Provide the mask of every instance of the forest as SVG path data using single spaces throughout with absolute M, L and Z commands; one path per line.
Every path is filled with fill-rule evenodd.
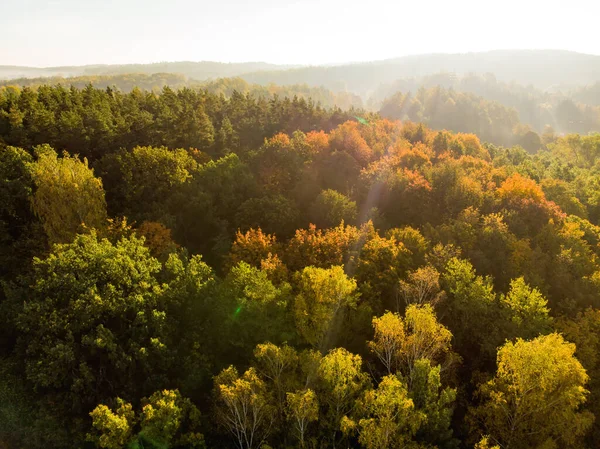
M 379 91 L 376 109 L 347 96 L 343 107 L 325 87 L 263 85 L 233 78 L 190 84 L 129 87 L 35 83 L 0 87 L 0 448 L 101 449 L 183 448 L 292 449 L 358 448 L 371 449 L 590 449 L 600 447 L 600 138 L 594 85 L 574 87 L 565 98 L 485 77 L 438 75 L 447 81 L 399 80 Z M 537 105 L 558 109 L 567 100 L 582 114 L 578 129 L 566 129 L 548 120 L 556 115 L 572 126 L 574 110 L 542 115 Z

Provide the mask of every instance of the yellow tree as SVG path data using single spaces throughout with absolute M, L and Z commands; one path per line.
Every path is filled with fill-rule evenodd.
M 406 337 L 404 325 L 402 318 L 397 314 L 388 312 L 382 316 L 373 318 L 373 325 L 375 334 L 373 340 L 368 342 L 369 349 L 375 354 L 385 367 L 389 375 L 398 369 L 402 354 L 402 347 Z
M 286 393 L 295 381 L 295 370 L 299 362 L 299 358 L 295 349 L 285 344 L 281 346 L 277 346 L 271 343 L 258 344 L 254 351 L 254 355 L 256 360 L 257 369 L 264 379 L 272 383 L 278 410 L 280 418 L 284 418 L 286 402 Z
M 405 305 L 415 304 L 420 305 L 428 303 L 434 305 L 442 299 L 444 294 L 441 290 L 439 280 L 440 274 L 433 266 L 429 265 L 417 269 L 408 273 L 406 281 L 400 280 L 399 290 L 400 294 L 404 301 Z M 399 312 L 401 308 L 398 301 L 397 308 Z
M 238 449 L 250 449 L 261 446 L 270 432 L 273 422 L 273 408 L 264 383 L 257 374 L 254 368 L 248 369 L 241 377 L 235 368 L 231 366 L 215 377 L 215 394 L 217 402 L 217 417 L 223 427 L 227 429 L 233 436 Z
M 414 403 L 409 397 L 406 386 L 395 375 L 389 375 L 384 377 L 376 389 L 367 391 L 357 403 L 357 414 L 363 418 L 353 419 L 344 416 L 342 423 L 343 431 L 348 432 L 357 431 L 360 444 L 367 449 L 383 449 L 404 448 L 411 443 L 413 437 L 426 417 L 415 409 Z
M 447 355 L 450 355 L 450 346 L 452 334 L 445 326 L 438 322 L 434 311 L 431 305 L 427 304 L 423 306 L 418 306 L 412 305 L 407 308 L 405 317 L 406 333 L 407 336 L 403 344 L 402 357 L 403 355 L 403 364 L 410 383 L 412 380 L 415 367 L 418 360 L 423 359 L 427 359 L 437 364 L 445 361 Z
M 507 342 L 498 352 L 497 361 L 498 367 L 494 378 L 480 387 L 479 393 L 483 403 L 473 411 L 473 415 L 483 427 L 483 434 L 488 434 L 493 442 L 506 449 L 522 449 L 563 448 L 576 447 L 578 440 L 587 430 L 592 423 L 593 417 L 590 412 L 579 412 L 579 407 L 585 402 L 587 393 L 585 386 L 589 378 L 580 362 L 574 357 L 575 345 L 565 341 L 560 334 L 554 333 L 528 341 L 519 339 L 515 342 Z
M 357 285 L 355 280 L 347 277 L 342 266 L 333 266 L 329 269 L 306 267 L 299 276 L 299 293 L 295 301 L 295 312 L 296 322 L 299 332 L 312 347 L 323 350 L 330 346 L 329 338 L 335 329 L 339 317 L 345 307 L 355 307 L 358 296 L 356 292 Z
M 310 423 L 318 420 L 319 414 L 319 403 L 315 392 L 311 388 L 293 393 L 287 392 L 287 409 L 288 419 L 292 422 L 293 428 L 298 438 L 301 448 L 305 447 L 306 434 Z
M 35 192 L 31 200 L 34 213 L 39 216 L 45 231 L 51 243 L 68 243 L 72 241 L 74 236 L 83 229 L 81 225 L 91 228 L 101 228 L 105 226 L 107 217 L 105 197 L 101 180 L 95 176 L 86 159 L 82 161 L 65 153 L 60 159 L 56 152 L 46 145 L 37 149 L 38 159 L 33 166 L 33 177 L 36 187 Z
M 389 374 L 399 370 L 412 382 L 415 366 L 420 359 L 427 359 L 436 363 L 444 362 L 451 354 L 450 350 L 451 332 L 444 326 L 438 322 L 431 305 L 427 304 L 422 306 L 410 305 L 407 309 L 405 319 L 396 314 L 388 312 L 381 317 L 372 319 L 375 332 L 374 339 L 368 343 L 370 349 L 384 365 Z
M 326 355 L 319 364 L 318 373 L 321 389 L 320 396 L 326 409 L 325 420 L 324 424 L 331 433 L 333 447 L 335 447 L 336 439 L 342 418 L 347 415 L 351 415 L 357 399 L 369 384 L 368 375 L 362 371 L 362 360 L 360 356 L 353 354 L 342 348 L 337 348 Z

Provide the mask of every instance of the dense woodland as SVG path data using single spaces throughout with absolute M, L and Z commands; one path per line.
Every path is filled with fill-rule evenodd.
M 0 448 L 285 448 L 592 449 L 600 443 L 600 134 L 519 133 L 517 114 L 485 102 L 475 108 L 472 94 L 428 86 L 412 97 L 394 93 L 378 115 L 358 109 L 327 108 L 310 99 L 194 88 L 163 88 L 160 92 L 43 85 L 23 88 L 3 87 L 0 96 Z M 432 95 L 443 96 L 452 122 L 449 126 L 428 106 Z M 490 117 L 485 128 L 482 110 Z

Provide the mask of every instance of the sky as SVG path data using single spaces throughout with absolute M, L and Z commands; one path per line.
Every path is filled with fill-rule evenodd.
M 560 49 L 600 55 L 600 40 L 597 33 L 597 19 L 600 15 L 600 1 L 594 0 L 389 0 L 213 0 L 0 0 L 0 65 L 19 65 L 39 67 L 70 65 L 141 63 L 172 61 L 268 62 L 272 63 L 310 65 L 377 60 L 422 53 L 460 53 L 501 49 Z

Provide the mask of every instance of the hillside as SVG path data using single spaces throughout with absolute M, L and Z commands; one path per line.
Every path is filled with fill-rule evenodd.
M 530 84 L 545 90 L 557 85 L 572 86 L 596 82 L 600 77 L 600 56 L 555 50 L 501 50 L 488 52 L 457 54 L 437 54 L 406 56 L 387 60 L 346 64 L 333 66 L 316 66 L 295 68 L 264 63 L 168 62 L 149 64 L 103 65 L 39 68 L 7 66 L 0 66 L 0 79 L 49 76 L 111 75 L 129 73 L 177 73 L 199 80 L 222 77 L 241 76 L 251 83 L 266 84 L 306 84 L 325 87 L 334 90 L 346 90 L 363 95 L 369 95 L 380 83 L 389 83 L 399 78 L 416 77 L 443 72 L 451 72 L 459 74 L 478 73 L 493 73 L 500 81 L 513 81 L 526 85 Z
M 156 73 L 174 73 L 201 80 L 213 78 L 237 76 L 243 73 L 266 70 L 283 69 L 287 67 L 258 62 L 238 63 L 223 63 L 206 61 L 198 62 L 183 62 L 165 62 L 146 64 L 104 65 L 70 66 L 40 68 L 32 67 L 8 66 L 0 66 L 0 79 L 51 77 L 55 76 L 66 77 L 93 75 L 111 75 L 137 73 L 150 75 Z

